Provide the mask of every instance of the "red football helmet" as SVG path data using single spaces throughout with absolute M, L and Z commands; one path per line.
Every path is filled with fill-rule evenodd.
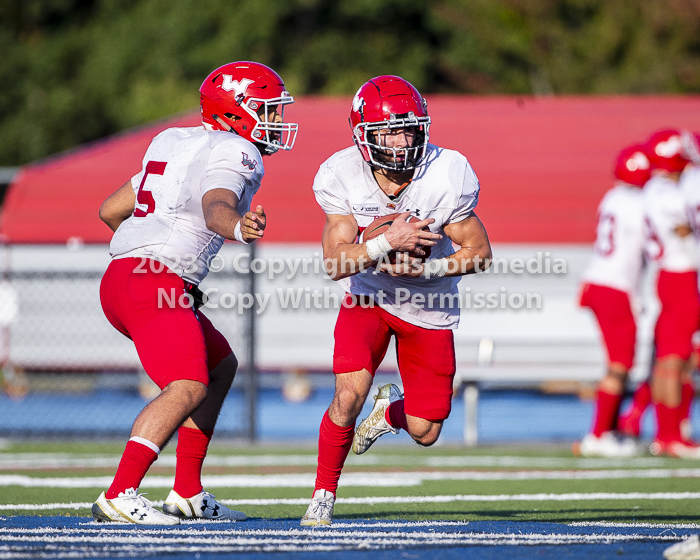
M 650 179 L 651 173 L 651 167 L 650 162 L 646 153 L 646 146 L 643 144 L 636 144 L 623 149 L 620 153 L 617 159 L 614 173 L 617 179 L 631 185 L 642 187 Z
M 647 152 L 651 165 L 652 169 L 661 169 L 670 172 L 678 172 L 683 170 L 690 160 L 683 148 L 682 132 L 675 129 L 666 129 L 654 133 L 647 142 Z
M 415 168 L 425 156 L 429 135 L 430 118 L 427 112 L 427 103 L 417 90 L 407 81 L 399 77 L 386 75 L 374 78 L 365 83 L 355 94 L 349 119 L 353 134 L 353 139 L 363 157 L 371 166 L 387 169 L 394 172 L 399 172 Z M 380 131 L 388 129 L 406 129 L 415 128 L 415 138 L 412 146 L 392 147 L 384 145 Z
M 203 126 L 216 130 L 232 131 L 252 142 L 259 145 L 262 153 L 272 154 L 280 150 L 290 150 L 294 144 L 298 128 L 297 123 L 283 123 L 284 106 L 294 102 L 279 75 L 267 66 L 253 62 L 233 62 L 220 67 L 207 77 L 200 88 L 200 103 Z M 283 119 L 280 123 L 274 117 L 275 111 Z

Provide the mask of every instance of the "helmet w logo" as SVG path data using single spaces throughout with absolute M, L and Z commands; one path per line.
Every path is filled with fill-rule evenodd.
M 357 112 L 361 111 L 365 103 L 363 97 L 359 95 L 359 91 L 353 99 L 352 106 L 353 110 Z
M 681 153 L 682 151 L 682 143 L 680 137 L 675 135 L 670 137 L 664 142 L 659 142 L 655 148 L 656 154 L 660 156 L 669 158 Z
M 237 80 L 233 80 L 232 76 L 224 73 L 221 88 L 228 92 L 234 91 L 236 97 L 241 96 L 245 96 L 247 89 L 254 81 L 249 79 L 244 78 L 239 81 Z

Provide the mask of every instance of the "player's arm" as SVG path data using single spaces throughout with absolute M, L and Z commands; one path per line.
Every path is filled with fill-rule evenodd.
M 324 264 L 327 272 L 334 281 L 361 272 L 391 251 L 413 251 L 417 254 L 425 254 L 420 246 L 433 246 L 442 236 L 421 229 L 432 223 L 433 219 L 410 223 L 405 220 L 410 214 L 406 212 L 403 217 L 394 221 L 389 229 L 383 235 L 364 243 L 358 244 L 354 242 L 358 234 L 359 229 L 355 218 L 351 215 L 327 214 L 323 232 L 322 242 L 324 255 Z
M 359 230 L 356 220 L 352 215 L 327 214 L 322 236 L 322 242 L 325 270 L 334 281 L 342 278 L 356 274 L 371 263 L 365 245 L 354 243 Z
M 446 276 L 457 276 L 476 273 L 489 267 L 492 254 L 490 244 L 486 230 L 476 213 L 472 212 L 469 217 L 459 222 L 446 225 L 443 229 L 452 242 L 460 247 L 455 253 L 445 258 L 447 262 L 441 263 L 446 271 Z M 431 274 L 429 261 L 425 264 L 428 268 L 427 275 Z
M 99 214 L 100 219 L 109 226 L 113 232 L 127 219 L 133 214 L 136 201 L 136 197 L 132 187 L 131 181 L 130 180 L 107 198 L 100 207 Z
M 473 273 L 484 270 L 490 266 L 491 250 L 486 230 L 477 215 L 473 212 L 469 217 L 459 222 L 446 225 L 443 229 L 450 239 L 460 247 L 456 252 L 447 257 L 422 262 L 413 255 L 399 254 L 396 264 L 381 263 L 380 270 L 394 276 L 431 278 L 445 276 L 459 276 Z
M 692 229 L 690 225 L 688 224 L 680 224 L 682 225 L 677 225 L 673 230 L 676 235 L 682 238 L 684 238 L 692 234 Z
M 238 213 L 237 208 L 240 201 L 238 197 L 232 190 L 217 188 L 206 192 L 202 198 L 202 207 L 206 225 L 208 229 L 229 240 L 243 240 L 246 244 L 263 237 L 266 226 L 266 216 L 262 206 L 258 205 L 254 211 L 248 211 L 242 216 Z M 236 230 L 239 223 L 240 239 L 236 235 Z
M 693 233 L 691 222 L 692 217 L 689 215 L 693 208 L 689 206 L 688 201 L 680 189 L 667 190 L 663 195 L 655 198 L 657 205 L 657 211 L 665 212 L 672 225 L 672 234 L 681 238 L 685 238 Z

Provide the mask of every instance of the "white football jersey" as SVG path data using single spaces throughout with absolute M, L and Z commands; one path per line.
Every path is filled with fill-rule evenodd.
M 643 193 L 645 216 L 645 252 L 648 257 L 655 262 L 659 269 L 671 272 L 686 272 L 698 269 L 698 258 L 695 239 L 692 234 L 682 238 L 674 232 L 675 228 L 689 224 L 686 201 L 679 184 L 661 175 L 655 175 L 647 183 L 644 188 Z
M 238 212 L 242 215 L 249 210 L 253 196 L 259 188 L 264 172 L 261 154 L 252 143 L 230 132 L 208 131 L 203 127 L 167 129 L 154 138 L 144 157 L 142 170 L 130 180 L 136 196 L 134 214 L 120 225 L 110 243 L 110 253 L 113 258 L 144 257 L 160 260 L 173 271 L 192 284 L 199 284 L 208 273 L 211 260 L 217 253 L 224 241 L 223 237 L 209 230 L 206 226 L 202 206 L 202 197 L 208 191 L 219 188 L 233 191 L 239 198 Z
M 583 275 L 583 281 L 593 284 L 609 287 L 632 294 L 637 291 L 643 265 L 644 227 L 644 213 L 642 189 L 622 183 L 620 183 L 606 193 L 598 208 L 598 220 L 594 250 L 594 254 Z
M 686 201 L 688 217 L 696 239 L 696 244 L 700 250 L 700 218 L 700 165 L 689 165 L 683 173 L 680 180 L 680 187 Z
M 363 159 L 358 149 L 354 146 L 338 152 L 321 165 L 314 182 L 314 190 L 317 201 L 326 214 L 353 215 L 361 231 L 378 217 L 398 212 L 410 211 L 413 216 L 422 219 L 432 218 L 436 220 L 429 229 L 444 236 L 432 249 L 430 259 L 438 259 L 454 253 L 452 243 L 442 230 L 445 225 L 462 221 L 471 215 L 478 202 L 479 182 L 467 159 L 459 153 L 429 144 L 424 162 L 416 168 L 412 181 L 395 200 L 390 199 L 377 184 L 370 167 Z M 393 277 L 370 268 L 365 272 L 339 280 L 339 284 L 349 293 L 372 296 L 386 311 L 412 324 L 431 329 L 455 329 L 459 321 L 459 305 L 448 298 L 440 298 L 440 294 L 457 294 L 457 287 L 460 277 L 418 278 Z M 419 298 L 396 302 L 408 298 L 408 294 Z M 420 303 L 422 293 L 424 304 Z

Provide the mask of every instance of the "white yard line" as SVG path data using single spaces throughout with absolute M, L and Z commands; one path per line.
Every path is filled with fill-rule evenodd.
M 119 464 L 120 456 L 86 456 L 56 453 L 49 454 L 43 453 L 26 453 L 14 454 L 0 453 L 0 471 L 7 470 L 25 470 L 71 468 L 110 468 L 115 467 Z M 269 466 L 316 466 L 317 459 L 315 455 L 276 455 L 236 456 L 208 455 L 206 461 L 207 466 L 242 467 Z M 159 455 L 157 466 L 175 467 L 176 459 L 174 454 Z M 377 460 L 369 460 L 362 463 L 369 465 L 377 464 Z
M 597 468 L 658 467 L 667 464 L 666 459 L 655 457 L 611 458 L 578 458 L 574 457 L 564 458 L 500 456 L 430 456 L 424 458 L 425 465 L 429 467 L 497 467 L 506 468 L 510 467 L 517 468 L 574 468 L 578 469 Z
M 434 496 L 394 497 L 380 498 L 381 502 L 377 501 L 377 498 L 341 498 L 336 503 L 361 504 L 372 505 L 378 503 L 444 503 L 464 501 L 469 502 L 531 501 L 581 501 L 604 500 L 684 500 L 700 498 L 700 492 L 663 492 L 647 493 L 636 492 L 632 493 L 597 493 L 541 494 L 519 494 L 511 495 L 507 494 L 493 495 L 456 495 Z M 231 503 L 237 503 L 233 499 Z
M 461 495 L 385 497 L 378 496 L 374 497 L 338 498 L 335 504 L 356 504 L 369 505 L 415 503 L 487 502 L 532 502 L 555 501 L 637 500 L 695 500 L 700 499 L 700 492 L 659 492 L 645 493 L 641 492 L 623 493 L 577 493 L 555 494 L 546 493 L 530 494 Z M 86 509 L 92 506 L 91 502 L 71 503 L 27 504 L 0 504 L 0 511 L 14 511 L 71 510 Z M 306 505 L 310 502 L 308 498 L 293 498 L 291 499 L 223 499 L 219 500 L 222 504 L 239 506 L 244 505 Z M 152 501 L 155 506 L 162 506 L 163 501 Z M 630 524 L 631 528 L 638 525 Z M 672 527 L 684 528 L 676 525 Z
M 515 471 L 485 472 L 473 471 L 459 472 L 455 471 L 447 472 L 414 472 L 406 474 L 419 478 L 423 481 L 456 480 L 492 481 L 511 480 L 537 480 L 576 479 L 580 480 L 601 479 L 615 479 L 682 478 L 695 478 L 700 477 L 700 469 L 629 469 L 625 470 L 618 469 L 612 470 L 553 471 Z
M 671 529 L 696 529 L 700 528 L 700 524 L 692 523 L 679 524 L 651 523 L 632 523 L 592 521 L 590 522 L 573 522 L 568 524 L 569 526 L 576 527 L 592 527 L 615 528 L 648 528 Z
M 401 487 L 418 486 L 429 481 L 496 481 L 519 480 L 582 480 L 627 479 L 692 478 L 700 478 L 700 469 L 632 469 L 568 471 L 513 471 L 491 472 L 469 471 L 415 472 L 357 472 L 342 474 L 339 485 L 346 487 Z M 290 488 L 314 487 L 315 473 L 301 474 L 235 475 L 206 475 L 202 477 L 204 486 L 210 488 L 224 488 L 283 487 Z M 34 477 L 8 474 L 0 476 L 0 487 L 5 486 L 69 488 L 107 488 L 112 482 L 112 476 L 86 477 Z M 141 488 L 167 488 L 173 485 L 174 477 L 150 475 L 144 479 Z
M 186 545 L 198 546 L 200 552 L 248 549 L 258 546 L 275 547 L 297 547 L 308 550 L 315 546 L 331 546 L 343 549 L 374 549 L 387 547 L 485 545 L 518 545 L 615 543 L 639 541 L 658 541 L 665 542 L 679 540 L 675 535 L 535 533 L 467 532 L 374 531 L 370 525 L 365 531 L 346 531 L 336 526 L 322 530 L 297 529 L 281 530 L 244 530 L 210 531 L 194 533 L 189 529 L 174 528 L 164 532 L 153 533 L 131 525 L 126 529 L 104 528 L 96 532 L 79 529 L 62 529 L 57 532 L 26 531 L 21 529 L 0 530 L 6 547 L 9 542 L 22 543 L 46 543 L 50 545 L 71 545 L 75 543 L 108 544 L 112 547 L 137 546 L 142 550 L 149 545 L 160 551 L 168 551 L 172 548 L 183 552 L 187 550 Z
M 412 456 L 409 460 L 414 467 L 490 467 L 513 468 L 574 468 L 579 469 L 602 468 L 646 468 L 662 466 L 667 463 L 663 458 L 645 457 L 622 459 L 521 457 L 513 456 L 441 456 L 419 457 Z M 96 456 L 61 453 L 0 453 L 0 471 L 70 468 L 106 468 L 117 467 L 120 456 Z M 221 455 L 209 454 L 205 464 L 209 466 L 240 467 L 269 466 L 316 466 L 316 455 Z M 351 455 L 345 464 L 361 466 L 365 465 L 400 466 L 406 464 L 407 458 L 400 455 L 365 455 L 358 457 Z M 175 454 L 160 455 L 157 465 L 162 466 L 175 466 Z

